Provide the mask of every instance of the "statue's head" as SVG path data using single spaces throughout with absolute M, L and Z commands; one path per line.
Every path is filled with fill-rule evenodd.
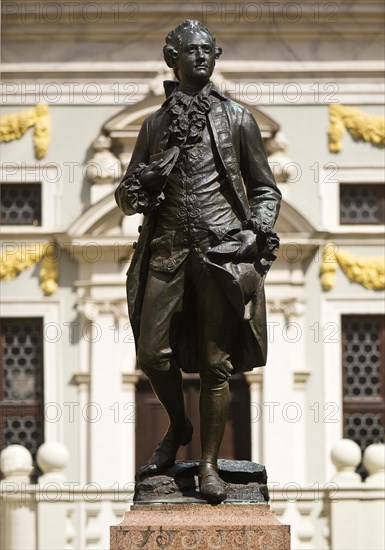
M 205 84 L 212 75 L 216 61 L 222 53 L 222 48 L 216 46 L 215 38 L 207 27 L 197 20 L 186 20 L 169 32 L 166 38 L 166 44 L 163 49 L 164 58 L 168 66 L 173 69 L 176 77 L 182 84 Z

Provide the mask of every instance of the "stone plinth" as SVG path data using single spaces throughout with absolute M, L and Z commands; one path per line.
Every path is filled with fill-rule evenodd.
M 290 527 L 280 523 L 268 505 L 267 476 L 265 466 L 248 461 L 218 460 L 218 473 L 226 485 L 227 499 L 220 505 L 209 505 L 199 492 L 198 475 L 198 461 L 177 461 L 174 466 L 161 475 L 150 477 L 146 476 L 146 468 L 139 470 L 136 478 L 134 504 L 120 525 L 111 527 L 111 550 L 274 550 L 290 550 Z
M 222 504 L 214 506 L 207 504 L 182 504 L 161 503 L 157 504 L 134 504 L 120 525 L 111 527 L 111 550 L 220 550 L 290 550 L 290 527 L 279 522 L 268 504 Z

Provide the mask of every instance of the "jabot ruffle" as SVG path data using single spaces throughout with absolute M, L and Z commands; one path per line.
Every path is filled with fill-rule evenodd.
M 167 107 L 170 118 L 169 131 L 169 145 L 176 145 L 180 147 L 187 145 L 194 145 L 202 140 L 202 134 L 206 124 L 206 115 L 211 111 L 211 106 L 209 96 L 213 84 L 210 81 L 198 94 L 191 96 L 177 90 L 170 96 Z

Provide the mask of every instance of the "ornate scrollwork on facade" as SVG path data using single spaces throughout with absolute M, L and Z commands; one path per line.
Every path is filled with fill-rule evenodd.
M 268 161 L 274 176 L 277 183 L 287 183 L 297 175 L 297 169 L 294 162 L 286 155 L 286 153 L 289 143 L 286 137 L 282 131 L 278 131 L 271 139 L 267 140 L 266 149 L 268 156 Z
M 105 301 L 100 301 L 84 300 L 86 301 L 79 302 L 77 306 L 78 311 L 84 315 L 89 321 L 95 321 L 99 316 L 103 314 L 108 315 L 108 314 L 113 316 L 116 323 L 122 318 L 124 319 L 128 318 L 127 304 L 125 300 Z
M 30 127 L 34 127 L 33 141 L 35 154 L 36 158 L 42 159 L 46 156 L 48 147 L 50 142 L 50 118 L 48 110 L 48 105 L 38 104 L 33 108 L 23 112 L 15 113 L 8 115 L 4 115 L 0 117 L 0 142 L 9 142 L 21 138 Z
M 380 257 L 360 257 L 348 252 L 344 252 L 338 251 L 334 244 L 329 243 L 324 246 L 323 255 L 323 260 L 320 271 L 321 275 L 321 283 L 324 290 L 329 291 L 334 287 L 336 280 L 336 270 L 339 265 L 350 281 L 358 283 L 368 289 L 381 290 L 385 289 L 385 259 Z
M 380 145 L 385 145 L 385 117 L 381 116 L 376 116 L 368 114 L 359 109 L 337 104 L 331 104 L 329 107 L 329 127 L 328 131 L 329 141 L 329 151 L 337 153 L 343 149 L 342 138 L 346 128 L 354 138 Z
M 122 170 L 121 164 L 118 158 L 112 153 L 110 149 L 112 142 L 110 137 L 103 135 L 99 135 L 92 144 L 95 152 L 93 156 L 87 164 L 86 173 L 88 180 L 93 184 L 104 184 L 113 183 L 121 178 Z
M 269 313 L 280 313 L 283 315 L 286 324 L 289 324 L 291 320 L 295 317 L 300 317 L 303 313 L 304 307 L 302 302 L 296 298 L 287 298 L 287 299 L 268 301 L 268 309 Z
M 162 68 L 158 73 L 152 80 L 149 86 L 149 91 L 156 96 L 163 96 L 164 92 L 164 88 L 163 83 L 168 80 L 174 80 L 174 75 L 172 70 L 168 68 Z
M 4 248 L 1 253 L 0 274 L 0 279 L 9 280 L 15 278 L 23 271 L 42 261 L 39 275 L 40 283 L 40 287 L 47 296 L 51 295 L 58 290 L 58 281 L 59 272 L 57 248 L 55 244 L 31 243 L 26 244 L 21 244 L 13 249 Z

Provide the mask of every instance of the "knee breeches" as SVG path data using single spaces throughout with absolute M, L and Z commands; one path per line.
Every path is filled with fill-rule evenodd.
M 198 258 L 192 252 L 176 273 L 171 274 L 150 270 L 147 282 L 142 311 L 140 334 L 138 345 L 138 362 L 141 369 L 150 377 L 152 371 L 166 371 L 172 367 L 178 344 L 178 324 L 184 312 L 187 296 L 190 301 L 189 313 L 195 315 L 195 323 L 188 324 L 195 326 L 198 363 L 196 370 L 200 374 L 202 382 L 211 385 L 220 383 L 229 379 L 233 370 L 231 362 L 231 348 L 238 329 L 239 320 L 229 301 L 217 284 L 207 267 L 201 264 Z

